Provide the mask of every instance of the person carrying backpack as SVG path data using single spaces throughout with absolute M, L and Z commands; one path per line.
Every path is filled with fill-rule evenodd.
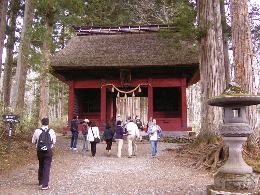
M 37 151 L 37 155 L 39 163 L 38 176 L 39 186 L 42 190 L 46 190 L 49 189 L 49 184 L 48 186 L 49 181 L 49 177 L 52 159 L 52 149 L 54 145 L 56 142 L 56 135 L 53 129 L 48 128 L 49 123 L 49 119 L 44 117 L 41 121 L 42 125 L 42 127 L 35 130 L 35 131 L 32 138 L 32 143 L 36 145 Z

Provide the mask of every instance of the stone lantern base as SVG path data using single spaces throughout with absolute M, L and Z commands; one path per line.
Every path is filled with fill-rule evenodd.
M 237 192 L 239 191 L 233 191 L 219 190 L 212 187 L 213 186 L 208 186 L 207 191 L 207 195 L 259 195 L 260 191 L 256 192 L 244 191 Z
M 214 177 L 214 186 L 208 186 L 207 193 L 209 195 L 215 195 L 219 194 L 224 195 L 251 195 L 255 194 L 254 190 L 256 189 L 258 182 L 259 177 L 252 173 L 244 174 L 235 174 L 218 172 Z

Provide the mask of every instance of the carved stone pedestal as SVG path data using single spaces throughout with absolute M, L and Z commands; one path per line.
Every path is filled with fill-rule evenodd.
M 214 186 L 208 186 L 207 189 L 207 195 L 259 195 L 260 193 L 260 191 L 256 192 L 258 191 L 253 192 L 251 191 L 252 192 L 245 190 L 233 191 L 229 190 L 231 191 L 226 190 L 218 189 Z
M 245 162 L 242 156 L 242 147 L 243 143 L 247 140 L 247 137 L 224 137 L 224 142 L 229 148 L 229 157 L 225 164 L 219 169 L 219 172 L 225 173 L 236 174 L 248 174 L 253 172 L 251 167 L 245 163 Z
M 235 195 L 252 194 L 258 183 L 258 177 L 253 172 L 252 167 L 246 164 L 242 156 L 242 146 L 248 138 L 246 137 L 224 137 L 224 142 L 229 148 L 229 157 L 225 164 L 220 168 L 218 173 L 214 175 L 214 186 L 208 189 L 208 194 L 211 195 L 217 194 L 220 195 Z M 237 126 L 240 133 L 240 127 L 246 127 L 242 122 L 241 125 L 235 124 L 237 125 L 232 125 L 232 129 Z M 226 127 L 225 123 L 223 126 Z M 242 135 L 240 134 L 237 133 L 237 135 Z
M 252 173 L 246 174 L 234 174 L 218 172 L 214 177 L 214 184 L 215 188 L 219 189 L 223 189 L 233 191 L 237 191 L 246 190 L 251 191 L 256 188 L 256 187 L 258 183 L 258 176 Z

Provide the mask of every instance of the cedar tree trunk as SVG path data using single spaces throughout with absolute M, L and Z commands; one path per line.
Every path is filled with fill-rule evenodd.
M 43 65 L 43 72 L 41 73 L 40 80 L 40 100 L 39 119 L 39 125 L 41 125 L 41 123 L 40 122 L 43 117 L 47 117 L 49 113 L 49 76 L 48 74 L 50 62 L 50 58 L 51 52 L 50 53 L 51 45 L 51 41 L 50 39 L 52 34 L 53 28 L 53 24 L 47 22 L 47 37 L 43 44 L 43 56 L 44 60 Z
M 0 3 L 0 77 L 1 79 L 2 67 L 2 57 L 4 45 L 4 40 L 6 36 L 6 17 L 8 2 L 8 0 L 2 0 Z
M 200 62 L 200 68 L 201 90 L 201 100 L 202 104 L 201 109 L 201 127 L 200 136 L 213 135 L 218 133 L 219 127 L 223 120 L 221 108 L 209 106 L 207 103 L 207 100 L 212 97 L 220 95 L 223 91 L 225 87 L 225 69 L 224 65 L 223 44 L 220 7 L 220 0 L 198 0 L 199 16 L 199 25 L 203 33 L 203 35 L 200 41 L 200 54 L 199 58 Z
M 24 104 L 25 89 L 26 83 L 26 78 L 29 65 L 28 59 L 29 55 L 30 45 L 30 38 L 28 34 L 28 32 L 32 24 L 33 20 L 33 12 L 34 8 L 33 4 L 33 0 L 27 0 L 25 4 L 25 8 L 23 26 L 21 36 L 21 42 L 20 44 L 18 57 L 17 66 L 15 78 L 14 95 L 14 108 L 16 108 L 18 112 L 18 113 L 23 114 Z
M 3 86 L 3 99 L 5 107 L 7 107 L 10 105 L 10 101 L 11 83 L 12 76 L 13 60 L 13 52 L 15 41 L 15 36 L 16 20 L 19 8 L 19 1 L 15 0 L 12 0 L 10 4 L 11 10 L 10 9 L 9 24 L 8 37 L 7 44 L 6 61 L 4 69 Z
M 231 5 L 232 35 L 233 53 L 234 57 L 235 73 L 235 79 L 247 93 L 252 94 L 256 94 L 257 91 L 255 87 L 254 69 L 253 62 L 253 51 L 251 34 L 248 10 L 248 0 L 231 0 Z M 256 106 L 250 106 L 247 110 L 247 114 L 249 121 L 250 125 L 256 130 L 255 125 L 256 127 Z M 249 140 L 249 143 L 256 146 L 257 140 L 256 132 L 254 132 Z

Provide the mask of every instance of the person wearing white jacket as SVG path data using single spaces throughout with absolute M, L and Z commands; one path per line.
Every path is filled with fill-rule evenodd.
M 96 144 L 97 144 L 94 140 L 95 138 L 99 138 L 100 139 L 99 129 L 96 125 L 95 121 L 91 121 L 93 122 L 90 122 L 90 128 L 88 130 L 87 140 L 89 141 L 91 145 L 91 149 L 92 157 L 95 157 L 96 151 Z
M 153 119 L 153 123 L 149 126 L 148 130 L 147 134 L 148 133 L 150 140 L 152 153 L 152 157 L 156 157 L 157 153 L 157 145 L 161 135 L 162 135 L 162 131 L 159 125 L 156 124 L 156 119 Z
M 126 124 L 127 137 L 128 147 L 128 158 L 131 158 L 132 156 L 136 156 L 137 149 L 136 138 L 139 138 L 140 136 L 139 130 L 137 125 L 134 123 L 132 119 Z

